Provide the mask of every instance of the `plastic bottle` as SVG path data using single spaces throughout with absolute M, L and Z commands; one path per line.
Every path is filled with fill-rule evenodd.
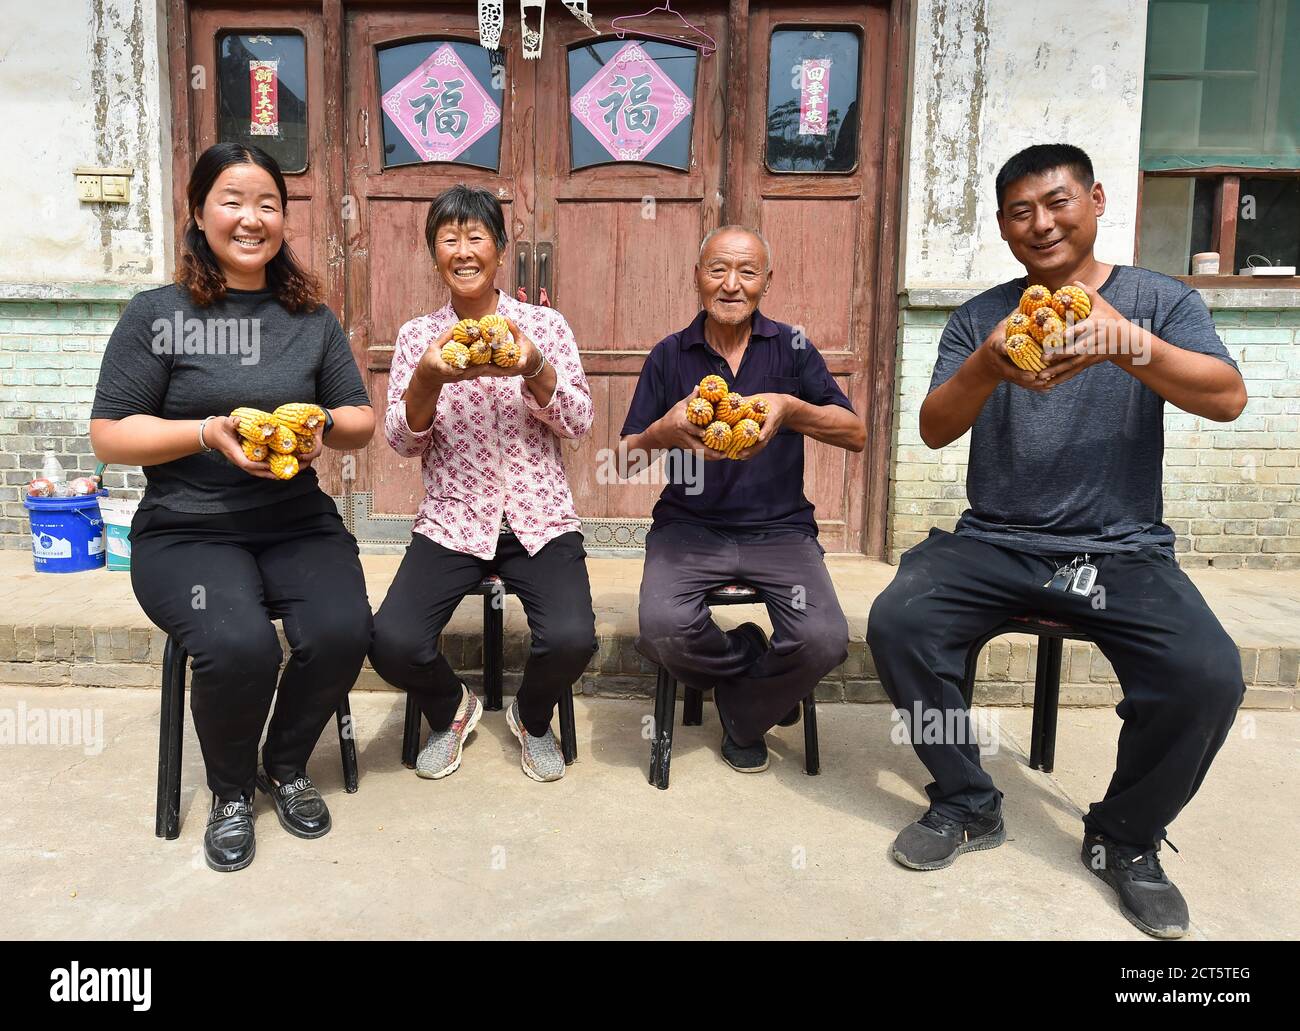
M 54 486 L 54 496 L 66 496 L 67 490 L 65 472 L 52 447 L 46 447 L 42 468 L 41 476 Z

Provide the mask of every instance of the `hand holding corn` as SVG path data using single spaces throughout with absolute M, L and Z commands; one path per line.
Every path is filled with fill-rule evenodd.
M 250 474 L 282 480 L 291 479 L 319 453 L 326 416 L 324 409 L 312 403 L 291 403 L 280 406 L 272 413 L 249 407 L 235 408 L 229 419 L 230 427 L 238 436 L 238 452 L 221 448 L 223 454 Z

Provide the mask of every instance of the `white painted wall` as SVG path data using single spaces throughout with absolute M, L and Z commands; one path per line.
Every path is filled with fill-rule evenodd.
M 1088 152 L 1109 199 L 1097 241 L 1098 257 L 1115 263 L 1133 260 L 1147 0 L 1035 0 L 916 0 L 911 107 L 908 137 L 901 288 L 988 286 L 1024 274 L 997 232 L 994 178 L 1003 161 L 1032 143 L 1071 142 Z
M 161 0 L 60 0 L 50 3 L 4 0 L 0 53 L 0 122 L 5 128 L 4 160 L 0 161 L 0 284 L 100 283 L 130 285 L 166 282 L 170 277 L 170 113 L 165 65 L 165 21 Z M 86 204 L 76 199 L 74 168 L 79 165 L 133 166 L 130 205 Z

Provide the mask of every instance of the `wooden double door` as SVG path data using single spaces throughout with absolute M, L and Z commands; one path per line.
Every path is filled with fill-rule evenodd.
M 599 3 L 596 34 L 552 2 L 539 60 L 521 54 L 518 10 L 510 5 L 499 51 L 481 49 L 474 5 L 467 3 L 327 3 L 248 8 L 189 6 L 191 60 L 218 68 L 234 34 L 254 61 L 286 33 L 301 34 L 306 81 L 278 86 L 303 92 L 306 167 L 290 174 L 290 241 L 328 286 L 377 410 L 383 412 L 394 340 L 404 321 L 442 306 L 448 296 L 425 247 L 425 219 L 432 197 L 458 182 L 485 187 L 501 200 L 510 240 L 497 282 L 506 293 L 557 307 L 573 327 L 596 406 L 592 433 L 566 445 L 566 468 L 590 548 L 636 547 L 642 539 L 660 484 L 615 482 L 604 475 L 645 357 L 658 339 L 685 326 L 699 311 L 693 269 L 702 234 L 725 221 L 759 225 L 772 243 L 776 277 L 762 308 L 768 316 L 803 327 L 869 426 L 882 421 L 880 375 L 892 386 L 893 335 L 880 340 L 881 301 L 892 299 L 893 255 L 881 254 L 882 212 L 895 202 L 881 186 L 891 153 L 886 128 L 891 10 L 875 5 L 749 4 L 738 32 L 735 3 L 678 3 L 687 20 L 663 12 L 623 23 L 624 39 L 610 31 L 612 20 L 650 7 Z M 888 447 L 886 421 L 874 454 L 854 455 L 808 441 L 807 484 L 827 551 L 879 551 L 883 546 L 883 453 Z M 322 472 L 364 545 L 403 544 L 424 489 L 417 462 L 395 456 L 379 433 L 367 450 L 333 460 Z M 857 79 L 852 104 L 839 104 L 837 157 L 812 159 L 837 170 L 801 170 L 799 145 L 785 153 L 772 128 L 782 119 L 808 129 L 809 106 L 771 101 L 782 81 L 806 84 L 807 72 L 789 46 L 827 35 L 858 40 L 832 71 L 843 97 L 850 70 Z M 184 118 L 194 152 L 242 127 L 217 90 L 194 94 Z

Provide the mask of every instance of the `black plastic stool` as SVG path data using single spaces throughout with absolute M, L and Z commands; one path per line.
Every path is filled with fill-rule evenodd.
M 182 753 L 183 748 L 187 652 L 178 640 L 169 636 L 164 650 L 160 715 L 159 756 L 157 785 L 155 835 L 172 841 L 179 836 Z M 345 693 L 336 711 L 345 790 L 354 794 L 358 789 L 358 768 L 356 748 L 348 699 Z
M 1092 641 L 1087 635 L 1067 624 L 1041 616 L 1029 614 L 1011 618 L 975 641 L 968 651 L 962 689 L 963 699 L 968 711 L 972 703 L 978 657 L 985 644 L 995 637 L 1010 633 L 1033 634 L 1038 637 L 1029 766 L 1045 772 L 1052 772 L 1054 764 L 1062 657 L 1064 640 Z
M 663 791 L 668 789 L 674 726 L 677 680 L 662 666 L 658 669 L 652 742 L 648 781 Z M 814 691 L 801 701 L 805 743 L 805 768 L 808 775 L 818 775 L 820 768 Z M 730 584 L 708 591 L 704 602 L 711 607 L 723 605 L 758 603 L 758 590 L 743 584 Z M 685 686 L 682 726 L 698 726 L 702 724 L 703 691 Z
M 517 593 L 498 576 L 489 574 L 467 595 L 482 595 L 484 617 L 483 656 L 484 710 L 500 711 L 503 707 L 504 629 L 504 597 Z M 414 769 L 418 755 L 422 716 L 416 698 L 408 692 L 405 711 L 402 750 L 402 761 L 405 768 Z M 561 695 L 559 702 L 561 747 L 565 765 L 571 765 L 577 758 L 576 731 L 573 693 L 571 684 Z M 498 597 L 501 604 L 495 604 Z

